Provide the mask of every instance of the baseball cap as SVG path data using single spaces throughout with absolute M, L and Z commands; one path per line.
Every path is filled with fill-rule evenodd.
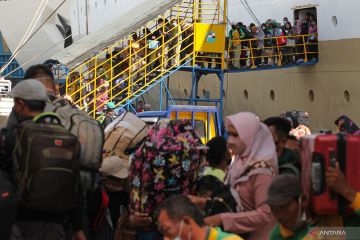
M 129 160 L 126 160 L 121 158 L 117 156 L 111 156 L 104 159 L 101 167 L 100 170 L 103 176 L 112 176 L 123 179 L 128 177 L 129 173 Z
M 42 101 L 46 101 L 48 99 L 47 92 L 45 87 L 42 83 L 35 79 L 28 79 L 22 81 L 15 86 L 7 95 L 10 97 L 14 98 L 18 98 L 26 100 Z
M 281 206 L 286 204 L 292 200 L 293 198 L 298 197 L 302 195 L 302 191 L 301 184 L 299 177 L 289 174 L 282 174 L 280 175 L 275 177 L 272 182 L 268 190 L 267 195 L 267 200 L 264 202 L 272 206 Z

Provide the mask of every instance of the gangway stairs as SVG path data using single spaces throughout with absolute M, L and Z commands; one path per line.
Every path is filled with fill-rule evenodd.
M 70 96 L 78 107 L 86 111 L 97 120 L 104 114 L 104 107 L 108 101 L 114 102 L 118 108 L 131 108 L 133 102 L 159 83 L 164 83 L 167 94 L 170 95 L 170 90 L 167 84 L 170 76 L 179 71 L 187 71 L 192 72 L 193 80 L 193 88 L 189 104 L 197 104 L 202 101 L 197 98 L 197 85 L 202 75 L 215 73 L 219 77 L 220 87 L 219 98 L 212 101 L 222 111 L 224 73 L 230 73 L 248 71 L 268 70 L 276 68 L 293 67 L 315 64 L 317 63 L 317 43 L 308 40 L 317 36 L 311 35 L 280 36 L 261 40 L 272 43 L 260 48 L 257 43 L 260 39 L 247 39 L 229 40 L 226 36 L 227 19 L 226 12 L 226 0 L 183 0 L 183 2 L 168 10 L 139 29 L 134 29 L 134 34 L 118 41 L 86 61 L 70 70 L 66 80 L 66 95 Z M 286 40 L 293 43 L 292 48 L 297 50 L 289 54 L 285 49 L 290 46 L 278 44 Z M 260 64 L 265 58 L 272 64 L 265 66 Z M 290 58 L 294 60 L 284 64 L 285 60 Z M 302 61 L 294 62 L 300 57 Z M 236 66 L 243 64 L 247 67 Z

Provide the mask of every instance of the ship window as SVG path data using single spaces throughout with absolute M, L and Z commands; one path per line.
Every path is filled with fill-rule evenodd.
M 349 103 L 350 101 L 350 94 L 348 90 L 345 90 L 344 93 L 344 98 L 346 103 Z
M 336 29 L 338 25 L 338 20 L 336 16 L 333 16 L 331 20 L 333 28 Z
M 313 90 L 310 90 L 308 94 L 310 102 L 313 102 L 314 100 L 314 96 L 315 98 Z
M 245 88 L 244 93 L 244 98 L 247 100 L 249 96 L 248 97 L 248 92 Z
M 275 99 L 275 94 L 274 90 L 271 90 L 270 93 L 270 98 L 273 102 Z

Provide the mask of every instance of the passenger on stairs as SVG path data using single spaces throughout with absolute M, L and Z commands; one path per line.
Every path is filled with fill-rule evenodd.
M 172 38 L 175 38 L 171 41 L 170 48 L 172 48 L 171 52 L 171 56 L 176 56 L 172 58 L 174 59 L 174 66 L 176 66 L 176 67 L 180 65 L 180 57 L 181 43 L 182 39 L 181 28 L 179 24 L 177 19 L 172 19 L 171 22 L 171 26 L 170 28 L 172 29 L 171 34 Z
M 162 47 L 163 46 L 161 49 L 161 53 L 160 55 L 162 56 L 160 60 L 161 60 L 162 67 L 160 68 L 163 70 L 167 68 L 169 64 L 168 57 L 169 46 L 170 42 L 169 41 L 171 37 L 171 33 L 169 24 L 167 19 L 159 18 L 158 21 L 158 28 L 155 33 L 156 34 L 156 38 L 160 37 L 160 42 Z
M 242 57 L 242 44 L 241 39 L 242 41 L 245 37 L 245 34 L 241 28 L 241 24 L 239 22 L 236 26 L 236 28 L 232 31 L 231 40 L 233 48 L 233 64 L 234 68 L 240 68 L 241 66 L 241 64 L 239 64 L 245 60 L 243 60 L 239 59 Z

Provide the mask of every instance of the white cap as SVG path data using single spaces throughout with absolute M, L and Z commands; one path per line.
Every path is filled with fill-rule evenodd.
M 26 100 L 42 101 L 46 101 L 48 99 L 47 92 L 45 87 L 42 83 L 35 79 L 25 79 L 27 80 L 23 80 L 14 87 L 7 95 L 13 98 L 18 98 Z
M 126 160 L 121 158 L 117 156 L 111 156 L 104 159 L 101 167 L 100 170 L 103 176 L 112 176 L 123 179 L 128 177 L 129 173 L 129 160 Z

